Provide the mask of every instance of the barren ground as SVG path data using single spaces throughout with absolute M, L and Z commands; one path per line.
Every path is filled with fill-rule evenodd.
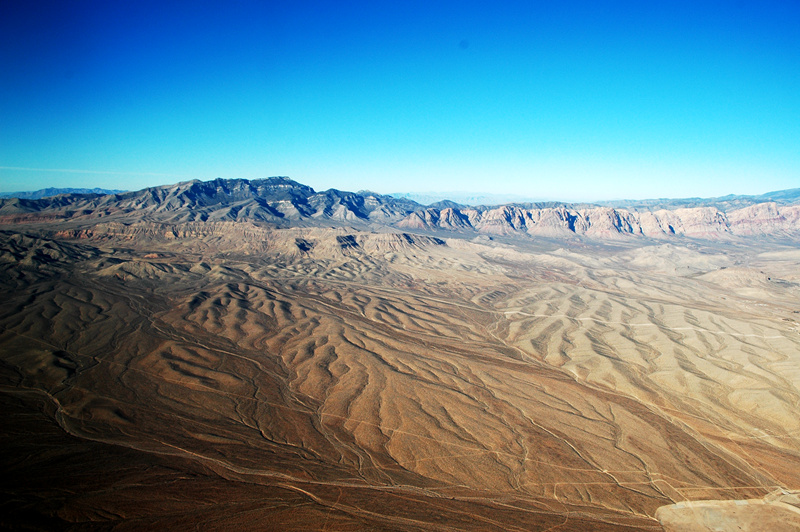
M 4 415 L 2 466 L 5 483 L 0 524 L 7 528 L 142 529 L 385 530 L 661 530 L 655 510 L 681 501 L 759 499 L 778 489 L 800 490 L 800 252 L 788 245 L 630 239 L 604 244 L 587 240 L 471 241 L 317 229 L 294 229 L 242 235 L 219 223 L 204 233 L 165 237 L 153 232 L 63 238 L 51 229 L 9 225 L 0 237 L 0 393 Z

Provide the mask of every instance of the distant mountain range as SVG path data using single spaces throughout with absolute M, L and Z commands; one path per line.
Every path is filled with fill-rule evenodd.
M 773 202 L 779 205 L 790 205 L 800 203 L 800 188 L 790 189 L 770 192 L 759 195 L 729 195 L 713 198 L 654 199 L 640 200 L 616 200 L 596 203 L 597 205 L 620 208 L 639 210 L 650 210 L 704 207 L 713 207 L 723 211 L 733 210 L 761 203 Z
M 481 207 L 513 204 L 538 208 L 569 206 L 580 208 L 591 206 L 601 206 L 645 211 L 697 207 L 714 207 L 723 211 L 741 208 L 759 203 L 774 202 L 779 205 L 789 205 L 800 203 L 800 188 L 775 191 L 759 195 L 729 195 L 711 198 L 665 198 L 634 200 L 625 199 L 593 202 L 579 202 L 575 203 L 555 201 L 541 201 L 521 195 L 507 194 L 451 192 L 435 193 L 396 192 L 385 195 L 396 199 L 407 200 L 426 206 L 456 207 L 463 206 Z M 118 189 L 90 188 L 55 188 L 51 187 L 34 191 L 0 192 L 0 198 L 40 199 L 65 194 L 92 194 L 97 195 L 120 194 L 128 191 Z M 368 191 L 358 191 L 359 195 L 377 195 Z
M 800 202 L 800 188 L 775 191 L 759 195 L 729 195 L 712 198 L 666 198 L 631 200 L 624 199 L 592 202 L 577 202 L 543 201 L 524 196 L 509 194 L 469 193 L 459 192 L 437 193 L 408 193 L 404 192 L 388 194 L 394 197 L 408 199 L 427 206 L 443 203 L 454 203 L 465 206 L 485 206 L 510 204 L 521 205 L 531 205 L 540 207 L 561 205 L 578 207 L 593 206 L 601 206 L 639 210 L 669 209 L 712 206 L 722 210 L 729 210 L 766 202 L 775 202 L 782 205 L 788 205 Z
M 606 202 L 602 204 L 525 203 L 496 206 L 467 206 L 451 201 L 443 201 L 426 207 L 415 201 L 367 191 L 347 192 L 334 189 L 318 192 L 285 176 L 254 180 L 220 178 L 204 182 L 198 180 L 128 192 L 98 193 L 68 193 L 36 199 L 16 198 L 0 199 L 0 223 L 8 224 L 67 221 L 77 228 L 110 221 L 128 224 L 142 221 L 173 224 L 190 222 L 247 221 L 280 228 L 295 227 L 333 226 L 375 230 L 396 230 L 467 236 L 477 234 L 561 237 L 576 234 L 599 238 L 609 238 L 633 235 L 661 238 L 681 235 L 699 238 L 718 238 L 737 235 L 757 235 L 796 239 L 800 234 L 800 189 L 773 192 L 758 196 L 726 196 L 721 198 Z
M 96 188 L 89 189 L 87 188 L 53 188 L 51 187 L 35 191 L 11 192 L 0 193 L 0 198 L 40 199 L 65 194 L 89 194 L 102 195 L 119 193 L 124 192 L 123 190 Z
M 395 192 L 388 194 L 393 197 L 412 200 L 423 205 L 429 205 L 444 202 L 450 202 L 462 205 L 474 206 L 485 205 L 497 205 L 515 203 L 527 203 L 536 202 L 536 200 L 530 197 L 513 194 L 450 192 L 434 193 Z
M 8 198 L 0 200 L 0 216 L 32 219 L 43 216 L 83 220 L 98 217 L 117 220 L 140 219 L 164 222 L 215 221 L 241 221 L 264 222 L 283 227 L 298 225 L 346 224 L 392 223 L 423 207 L 413 201 L 398 199 L 370 192 L 345 192 L 333 189 L 321 193 L 284 176 L 254 180 L 220 178 L 204 182 L 197 180 L 127 192 L 102 195 L 65 194 L 39 199 Z

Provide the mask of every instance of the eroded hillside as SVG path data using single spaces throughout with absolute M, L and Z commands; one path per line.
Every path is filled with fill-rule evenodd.
M 4 471 L 9 483 L 2 520 L 51 526 L 204 528 L 448 530 L 661 530 L 654 514 L 659 507 L 684 500 L 758 498 L 778 488 L 797 489 L 800 467 L 800 308 L 798 251 L 775 243 L 758 248 L 687 241 L 606 244 L 588 240 L 524 240 L 515 245 L 394 233 L 315 228 L 278 230 L 239 222 L 195 222 L 164 227 L 150 222 L 131 226 L 98 225 L 84 230 L 28 225 L 2 232 L 1 394 L 10 424 L 4 434 Z

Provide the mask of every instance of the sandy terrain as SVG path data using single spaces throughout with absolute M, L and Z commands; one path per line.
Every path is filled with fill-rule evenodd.
M 5 486 L 0 521 L 4 527 L 115 529 L 304 530 L 659 530 L 658 508 L 687 501 L 760 499 L 779 489 L 800 490 L 800 256 L 789 246 L 773 243 L 625 240 L 611 244 L 585 239 L 464 240 L 315 228 L 274 230 L 218 222 L 168 234 L 146 225 L 80 233 L 51 226 L 7 226 L 0 236 L 0 395 L 7 421 L 2 437 Z
M 788 532 L 800 530 L 800 499 L 797 492 L 791 493 L 784 490 L 778 490 L 762 499 L 723 501 L 710 500 L 682 502 L 661 508 L 655 513 L 667 532 L 722 532 L 733 531 L 755 532 L 759 531 Z

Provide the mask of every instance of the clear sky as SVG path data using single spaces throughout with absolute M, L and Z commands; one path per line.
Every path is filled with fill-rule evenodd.
M 49 186 L 135 189 L 197 178 L 287 176 L 317 189 L 372 190 L 385 193 L 451 191 L 513 193 L 543 199 L 578 200 L 752 194 L 800 186 L 800 1 L 572 1 L 310 2 L 300 0 L 192 2 L 0 0 L 0 191 L 33 190 Z

